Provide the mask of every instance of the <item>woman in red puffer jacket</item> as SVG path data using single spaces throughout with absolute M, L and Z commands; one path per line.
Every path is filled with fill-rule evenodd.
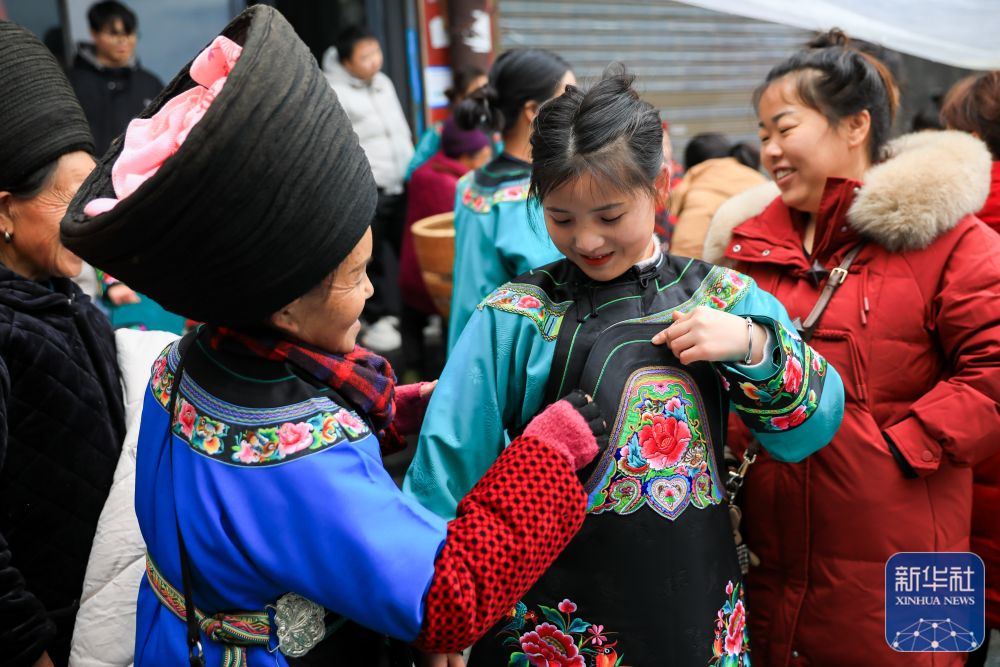
M 996 231 L 1000 233 L 1000 71 L 992 71 L 976 77 L 970 77 L 956 84 L 946 96 L 941 113 L 943 121 L 948 128 L 967 132 L 982 139 L 989 149 L 993 160 L 990 192 L 985 205 L 976 215 Z M 987 587 L 986 622 L 987 628 L 1000 629 L 1000 522 L 997 517 L 1000 506 L 1000 453 L 976 466 L 974 470 L 973 515 L 971 549 L 983 559 L 986 567 Z M 984 664 L 987 645 L 970 657 L 969 666 Z
M 704 258 L 733 263 L 781 301 L 793 317 L 805 318 L 817 302 L 826 277 L 859 242 L 864 244 L 814 332 L 811 344 L 842 373 L 847 401 L 842 427 L 830 445 L 800 464 L 781 463 L 762 454 L 746 479 L 743 536 L 761 561 L 747 577 L 753 612 L 748 618 L 755 665 L 960 666 L 966 657 L 958 653 L 897 653 L 886 644 L 884 583 L 887 559 L 897 552 L 969 551 L 973 468 L 1000 449 L 1000 238 L 973 214 L 982 208 L 989 189 L 990 156 L 983 143 L 963 132 L 933 132 L 904 137 L 887 145 L 897 91 L 883 65 L 851 48 L 842 33 L 827 34 L 826 47 L 799 53 L 773 69 L 756 95 L 764 166 L 776 181 L 777 191 L 752 190 L 722 205 L 710 229 Z

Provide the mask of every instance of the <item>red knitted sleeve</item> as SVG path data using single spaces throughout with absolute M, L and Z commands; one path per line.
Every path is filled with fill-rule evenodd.
M 426 598 L 423 628 L 415 643 L 418 649 L 432 653 L 458 652 L 471 645 L 514 606 L 551 564 L 580 528 L 585 517 L 586 495 L 576 475 L 561 455 L 535 437 L 521 436 L 513 441 L 458 506 L 456 519 L 449 523 L 446 541 L 436 562 L 435 573 Z

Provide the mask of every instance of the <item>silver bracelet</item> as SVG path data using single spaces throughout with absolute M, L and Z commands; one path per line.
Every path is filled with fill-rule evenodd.
M 749 317 L 744 317 L 747 326 L 748 334 L 748 348 L 746 356 L 743 362 L 744 365 L 752 365 L 753 341 L 753 320 Z

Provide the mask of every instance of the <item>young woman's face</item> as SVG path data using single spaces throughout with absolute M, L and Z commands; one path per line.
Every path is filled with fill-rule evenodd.
M 827 178 L 838 177 L 861 180 L 868 161 L 863 157 L 864 145 L 858 146 L 849 122 L 845 121 L 833 126 L 821 112 L 803 104 L 796 93 L 794 79 L 785 77 L 772 83 L 763 93 L 758 107 L 762 165 L 772 176 L 780 190 L 783 202 L 791 208 L 811 213 L 818 211 Z
M 611 280 L 621 275 L 635 264 L 651 256 L 654 250 L 653 232 L 655 211 L 654 198 L 644 191 L 621 193 L 612 188 L 606 188 L 589 173 L 552 191 L 542 202 L 547 230 L 556 247 L 591 279 L 602 281 Z

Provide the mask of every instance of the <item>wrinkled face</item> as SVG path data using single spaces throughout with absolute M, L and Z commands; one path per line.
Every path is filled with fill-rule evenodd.
M 383 54 L 378 41 L 372 38 L 366 38 L 355 43 L 351 57 L 343 62 L 345 69 L 353 76 L 363 81 L 369 81 L 381 70 L 383 63 Z
M 105 65 L 113 67 L 123 67 L 128 65 L 133 56 L 138 38 L 135 32 L 127 33 L 121 19 L 115 19 L 112 23 L 106 26 L 101 31 L 91 33 L 95 46 L 95 51 L 98 61 Z
M 783 202 L 791 208 L 810 213 L 818 211 L 827 178 L 840 177 L 861 180 L 864 169 L 864 160 L 859 165 L 858 154 L 849 140 L 847 124 L 832 125 L 822 113 L 803 104 L 798 98 L 793 78 L 785 77 L 772 83 L 762 95 L 758 108 L 762 166 L 771 174 L 780 190 Z
M 590 174 L 586 174 L 552 191 L 542 202 L 547 230 L 557 248 L 590 278 L 601 281 L 617 278 L 637 263 L 651 256 L 654 251 L 653 233 L 655 206 L 654 198 L 642 191 L 623 193 L 604 187 Z
M 359 320 L 366 301 L 375 291 L 366 273 L 372 252 L 372 233 L 370 227 L 348 256 L 322 284 L 272 316 L 272 324 L 302 341 L 334 354 L 347 354 L 354 349 L 360 326 Z
M 12 235 L 12 243 L 8 244 L 0 239 L 0 254 L 9 268 L 26 277 L 37 280 L 52 277 L 74 277 L 80 273 L 82 261 L 62 245 L 59 234 L 60 223 L 74 195 L 95 166 L 93 158 L 86 152 L 78 151 L 61 156 L 54 171 L 40 192 L 32 198 L 24 199 L 4 195 L 6 205 L 0 217 L 0 232 L 9 231 Z

